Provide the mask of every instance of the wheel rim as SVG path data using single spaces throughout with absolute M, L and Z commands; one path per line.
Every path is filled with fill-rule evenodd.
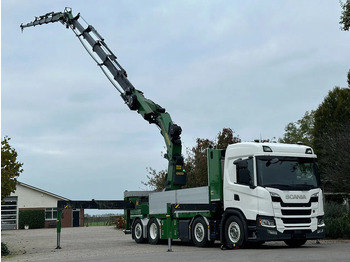
M 228 234 L 229 238 L 232 243 L 237 243 L 239 241 L 241 234 L 239 225 L 235 222 L 234 222 L 230 223 L 230 224 L 228 228 Z
M 158 236 L 158 228 L 156 224 L 157 223 L 152 223 L 150 226 L 149 230 L 151 231 L 149 232 L 150 234 L 151 239 L 156 239 Z
M 135 226 L 135 236 L 138 240 L 139 239 L 142 237 L 142 227 L 140 223 L 137 223 Z
M 203 224 L 199 223 L 197 223 L 194 228 L 194 236 L 197 242 L 202 242 L 204 239 L 205 234 L 204 229 L 205 231 Z

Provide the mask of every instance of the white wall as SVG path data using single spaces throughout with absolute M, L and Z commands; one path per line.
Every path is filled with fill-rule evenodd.
M 35 190 L 18 184 L 15 192 L 10 195 L 13 196 L 18 196 L 18 202 L 17 204 L 19 209 L 22 208 L 42 208 L 57 207 L 57 203 L 58 199 L 52 196 Z

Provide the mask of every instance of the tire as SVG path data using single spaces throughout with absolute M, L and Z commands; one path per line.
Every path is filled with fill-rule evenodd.
M 208 227 L 205 221 L 202 217 L 197 217 L 194 221 L 192 225 L 192 239 L 195 246 L 200 247 L 205 247 L 208 243 Z
M 159 224 L 156 218 L 151 218 L 149 221 L 147 228 L 147 235 L 148 241 L 149 243 L 154 245 L 159 243 L 160 239 L 160 231 Z
M 132 230 L 132 237 L 135 241 L 137 243 L 143 243 L 145 240 L 143 236 L 143 225 L 140 219 L 137 219 L 133 225 Z
M 289 247 L 294 248 L 299 247 L 305 244 L 307 240 L 305 239 L 289 239 L 291 240 L 286 240 L 284 241 Z
M 239 248 L 244 246 L 245 242 L 245 232 L 244 227 L 242 222 L 239 218 L 235 216 L 230 216 L 227 220 L 225 224 L 225 231 L 224 231 L 226 243 L 229 248 Z

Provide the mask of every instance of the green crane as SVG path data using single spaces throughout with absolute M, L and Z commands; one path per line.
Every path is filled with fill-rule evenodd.
M 127 73 L 118 62 L 116 57 L 108 47 L 103 38 L 92 25 L 88 25 L 85 29 L 79 22 L 80 14 L 73 16 L 72 9 L 66 7 L 64 12 L 51 12 L 35 18 L 32 22 L 20 25 L 22 30 L 27 27 L 57 22 L 61 22 L 67 29 L 71 28 L 84 47 L 97 64 L 102 70 L 109 80 L 120 93 L 122 98 L 130 109 L 136 111 L 146 120 L 151 124 L 158 126 L 164 139 L 167 150 L 165 157 L 168 161 L 168 171 L 166 179 L 165 190 L 175 190 L 186 184 L 186 173 L 183 167 L 183 158 L 181 152 L 182 148 L 181 141 L 181 127 L 175 124 L 165 109 L 151 100 L 146 98 L 142 91 L 136 89 L 127 78 Z

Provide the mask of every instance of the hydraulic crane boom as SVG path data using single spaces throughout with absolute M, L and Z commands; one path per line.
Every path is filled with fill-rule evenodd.
M 60 22 L 73 31 L 87 51 L 102 70 L 113 85 L 120 93 L 122 98 L 129 108 L 138 112 L 146 120 L 151 124 L 157 125 L 160 129 L 167 148 L 167 154 L 164 156 L 169 160 L 165 189 L 170 190 L 177 189 L 186 184 L 186 173 L 183 168 L 183 158 L 181 154 L 182 147 L 180 135 L 182 131 L 181 127 L 175 124 L 165 109 L 151 100 L 144 97 L 143 92 L 136 89 L 127 78 L 126 72 L 117 61 L 117 58 L 104 42 L 104 38 L 100 35 L 92 25 L 88 25 L 85 29 L 79 22 L 80 14 L 73 16 L 71 8 L 65 8 L 64 12 L 51 12 L 35 18 L 35 20 L 29 23 L 20 25 L 22 30 L 27 27 L 57 22 Z

